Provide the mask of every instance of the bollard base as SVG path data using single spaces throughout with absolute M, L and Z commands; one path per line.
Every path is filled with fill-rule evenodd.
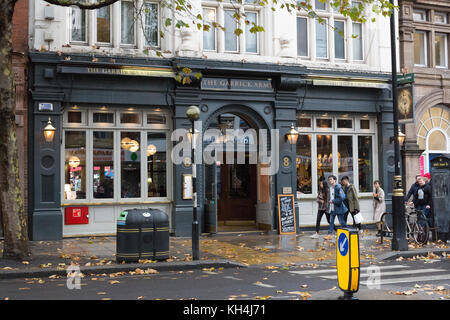
M 337 299 L 342 300 L 359 300 L 359 299 L 353 296 L 353 292 L 344 292 L 344 296 L 341 296 Z

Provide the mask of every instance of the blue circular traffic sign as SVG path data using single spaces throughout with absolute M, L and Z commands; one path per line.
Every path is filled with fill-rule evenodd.
M 338 239 L 338 247 L 339 251 L 342 256 L 346 256 L 348 251 L 349 244 L 348 239 L 345 233 L 341 233 Z

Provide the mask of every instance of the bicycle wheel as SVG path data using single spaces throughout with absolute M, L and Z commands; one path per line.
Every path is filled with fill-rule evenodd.
M 384 235 L 390 235 L 392 232 L 393 234 L 393 218 L 391 213 L 387 212 L 384 212 L 381 218 L 381 231 L 382 231 Z
M 426 244 L 428 240 L 429 236 L 429 226 L 427 222 L 423 220 L 421 221 L 417 221 L 414 223 L 412 232 L 414 240 L 417 244 Z

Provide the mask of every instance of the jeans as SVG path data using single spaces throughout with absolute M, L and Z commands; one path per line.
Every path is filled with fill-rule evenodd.
M 324 214 L 325 214 L 326 218 L 328 223 L 330 223 L 330 214 L 325 210 L 318 210 L 316 224 L 316 231 L 318 234 L 320 227 L 320 223 Z
M 345 220 L 344 219 L 344 214 L 337 214 L 333 212 L 331 212 L 330 215 L 330 224 L 328 232 L 328 234 L 332 234 L 332 233 L 334 229 L 334 224 L 335 218 L 337 215 L 341 227 L 346 227 L 347 225 Z
M 422 212 L 424 216 L 427 220 L 429 226 L 432 227 L 432 221 L 431 214 L 431 210 L 424 205 L 419 205 L 416 207 L 416 211 L 417 210 L 423 211 Z

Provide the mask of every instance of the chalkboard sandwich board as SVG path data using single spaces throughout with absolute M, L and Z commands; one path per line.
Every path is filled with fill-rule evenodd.
M 295 212 L 295 208 L 294 195 L 292 194 L 285 194 L 281 195 L 278 195 L 279 221 L 279 234 L 295 234 L 296 232 Z

